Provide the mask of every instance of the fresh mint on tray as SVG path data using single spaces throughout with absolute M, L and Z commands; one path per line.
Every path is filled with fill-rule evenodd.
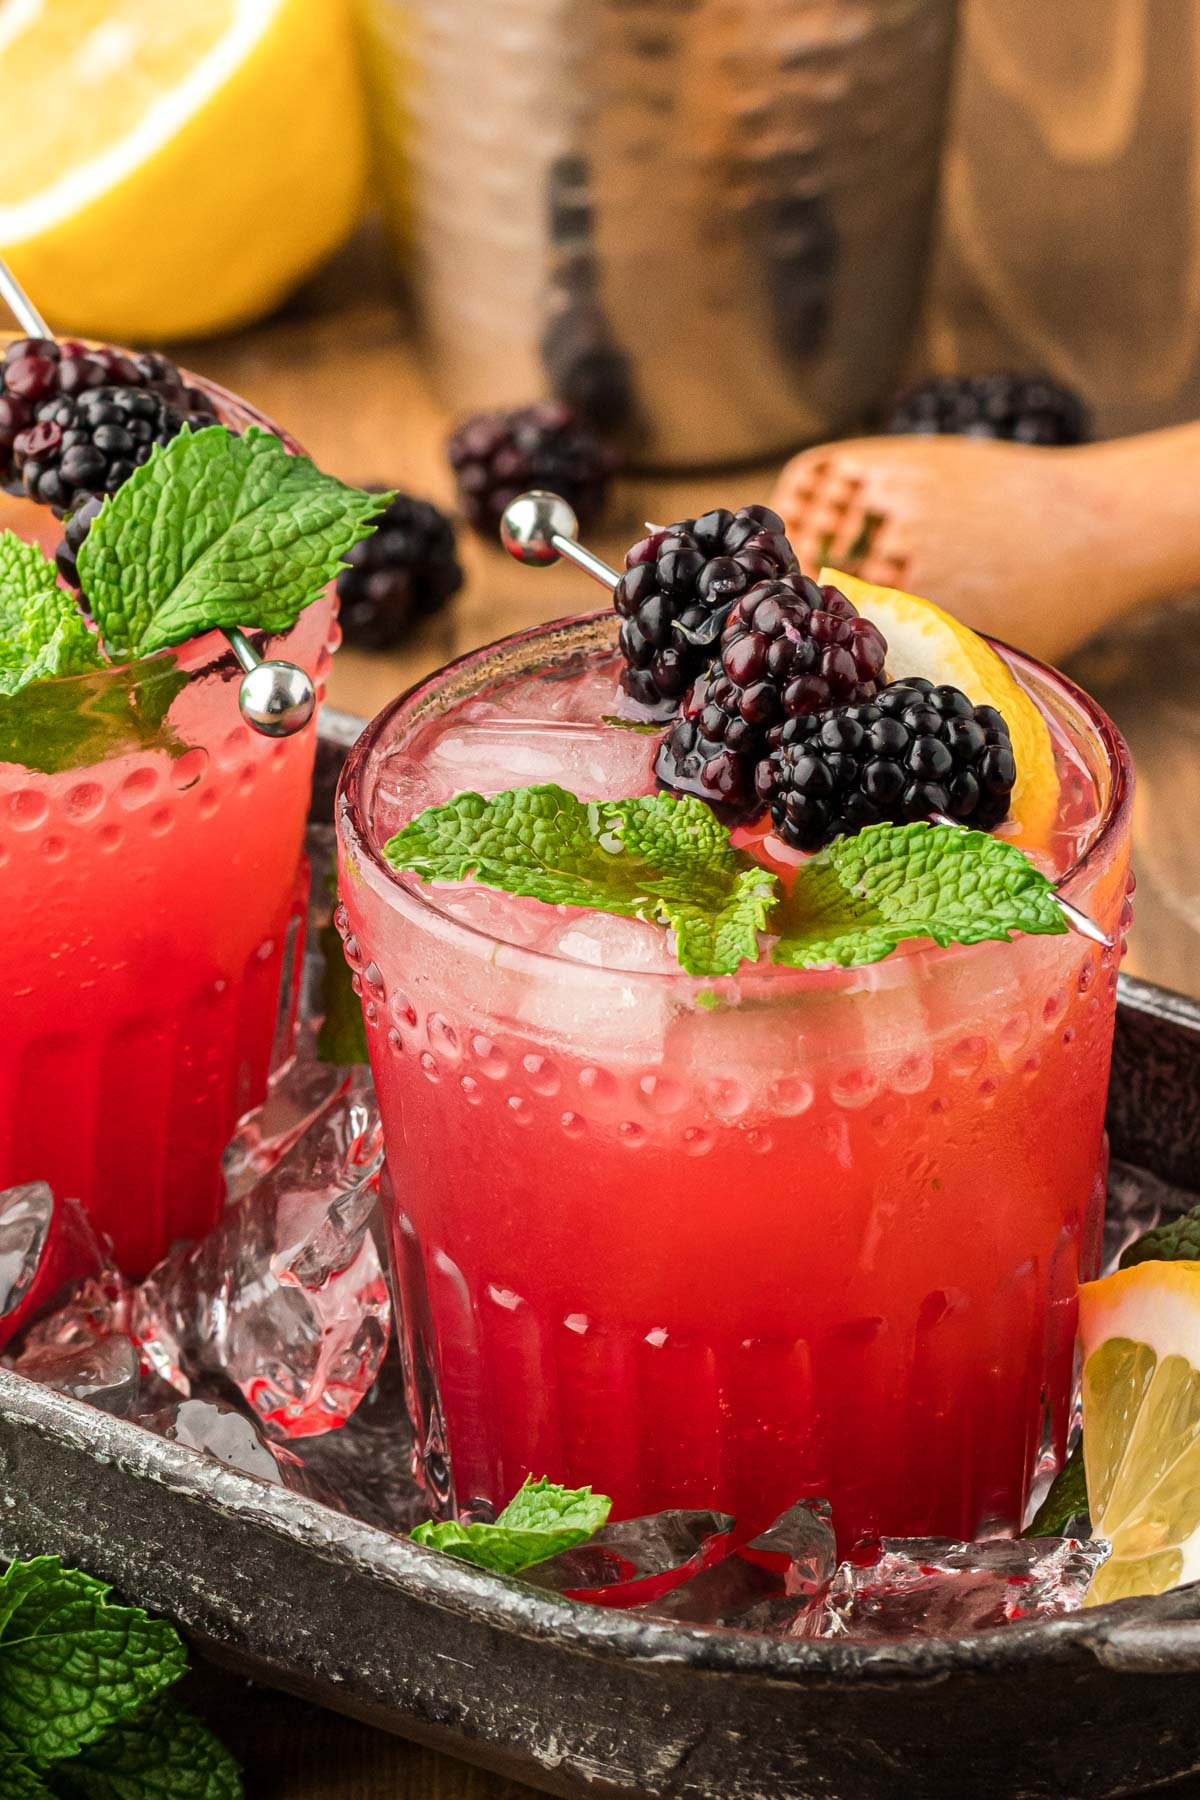
M 493 1523 L 423 1522 L 410 1534 L 415 1542 L 495 1572 L 513 1576 L 587 1540 L 607 1522 L 612 1500 L 585 1487 L 571 1490 L 545 1479 L 528 1478 Z
M 726 976 L 760 955 L 760 935 L 772 936 L 775 963 L 798 968 L 865 965 L 887 957 L 904 939 L 924 937 L 941 944 L 1006 940 L 1015 932 L 1056 935 L 1067 929 L 1049 882 L 1016 846 L 987 834 L 925 824 L 877 825 L 835 841 L 799 867 L 791 893 L 784 897 L 777 877 L 731 844 L 729 831 L 703 801 L 664 794 L 627 800 L 585 802 L 555 785 L 510 789 L 489 799 L 470 792 L 419 814 L 386 843 L 383 854 L 393 867 L 431 881 L 473 880 L 518 895 L 646 920 L 672 929 L 681 968 L 696 976 Z
M 175 1627 L 136 1608 L 114 1604 L 105 1585 L 50 1556 L 11 1564 L 0 1578 L 0 1794 L 8 1800 L 50 1796 L 58 1800 L 240 1800 L 244 1790 L 235 1762 L 211 1733 L 166 1693 L 186 1670 L 186 1652 Z

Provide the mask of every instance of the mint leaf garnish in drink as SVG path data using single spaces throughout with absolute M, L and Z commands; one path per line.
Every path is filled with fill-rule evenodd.
M 54 1556 L 11 1565 L 0 1579 L 0 1728 L 24 1754 L 39 1762 L 52 1762 L 74 1754 L 103 1735 L 108 1728 L 178 1679 L 187 1665 L 182 1641 L 168 1622 L 152 1620 L 138 1609 L 111 1604 L 104 1584 L 80 1572 L 65 1569 Z
M 98 642 L 70 596 L 58 585 L 55 567 L 35 544 L 27 542 L 10 531 L 0 532 L 0 697 L 11 696 L 44 677 L 78 673 L 101 666 Z
M 771 925 L 780 933 L 773 960 L 790 967 L 858 966 L 882 960 L 906 939 L 926 938 L 940 945 L 1008 939 L 1013 933 L 1060 934 L 1068 929 L 1049 882 L 1015 845 L 985 833 L 916 822 L 901 826 L 881 824 L 835 840 L 801 867 L 792 894 Z
M 393 866 L 431 880 L 461 881 L 470 876 L 484 884 L 553 904 L 565 904 L 656 922 L 674 930 L 678 959 L 687 972 L 703 975 L 728 974 L 758 954 L 757 932 L 763 929 L 777 886 L 775 876 L 732 851 L 728 832 L 704 801 L 665 794 L 626 800 L 584 802 L 558 786 L 544 785 L 505 791 L 489 800 L 470 792 L 420 814 L 388 841 L 382 852 Z
M 1015 845 L 987 834 L 922 823 L 871 826 L 855 836 L 839 838 L 800 867 L 790 896 L 779 904 L 776 876 L 732 848 L 728 831 L 702 800 L 665 794 L 626 800 L 584 802 L 555 785 L 507 790 L 489 799 L 470 792 L 419 814 L 390 839 L 382 852 L 393 866 L 432 881 L 474 880 L 516 895 L 656 922 L 674 930 L 678 960 L 686 972 L 699 975 L 733 974 L 743 961 L 758 959 L 760 931 L 778 934 L 773 960 L 790 967 L 857 966 L 884 959 L 905 939 L 928 938 L 941 945 L 1008 939 L 1013 933 L 1062 934 L 1067 928 L 1050 883 Z
M 612 1505 L 609 1497 L 593 1493 L 590 1487 L 567 1489 L 544 1478 L 537 1481 L 529 1478 L 493 1523 L 424 1522 L 411 1533 L 413 1541 L 498 1573 L 514 1575 L 586 1541 L 606 1522 Z
M 391 496 L 364 492 L 320 471 L 307 456 L 291 455 L 280 440 L 253 427 L 240 437 L 216 424 L 194 432 L 185 426 L 171 442 L 160 447 L 105 501 L 78 555 L 81 583 L 110 655 L 117 660 L 169 647 L 211 629 L 240 627 L 278 633 L 289 628 L 336 574 L 344 554 L 373 528 L 372 522 Z
M 1124 1268 L 1148 1261 L 1200 1261 L 1200 1204 L 1181 1216 L 1163 1223 L 1144 1234 L 1123 1252 L 1119 1265 Z

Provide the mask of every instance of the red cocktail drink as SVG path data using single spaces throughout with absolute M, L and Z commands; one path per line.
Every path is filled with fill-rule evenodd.
M 5 703 L 6 721 L 31 704 L 47 706 L 47 744 L 66 719 L 78 730 L 78 752 L 65 745 L 51 772 L 0 759 L 0 901 L 6 921 L 0 955 L 0 1185 L 45 1178 L 59 1194 L 76 1196 L 114 1241 L 121 1265 L 133 1275 L 147 1271 L 175 1237 L 196 1237 L 212 1226 L 222 1199 L 221 1153 L 241 1112 L 262 1098 L 276 1025 L 289 922 L 296 912 L 316 724 L 291 739 L 263 739 L 242 723 L 238 708 L 239 669 L 223 638 L 213 632 L 139 666 L 134 684 L 119 668 L 61 679 Z M 322 599 L 272 649 L 324 678 L 332 628 L 329 602 Z M 62 529 L 44 507 L 3 499 L 0 523 L 53 549 Z M 248 408 L 217 393 L 222 418 L 237 428 L 256 421 Z M 160 727 L 130 728 L 148 707 L 165 714 Z
M 1019 1525 L 1038 1459 L 1061 1453 L 1071 1388 L 1076 1283 L 1096 1270 L 1106 1156 L 1103 1123 L 1119 956 L 1071 934 L 947 948 L 916 942 L 868 968 L 797 971 L 756 963 L 718 981 L 683 974 L 658 927 L 459 884 L 424 885 L 389 868 L 380 847 L 411 816 L 454 795 L 553 780 L 585 800 L 650 792 L 653 740 L 615 724 L 611 617 L 529 632 L 446 670 L 378 718 L 351 755 L 340 798 L 342 929 L 361 988 L 395 1191 L 394 1256 L 404 1307 L 411 1404 L 426 1472 L 458 1509 L 503 1502 L 529 1472 L 611 1493 L 618 1515 L 714 1503 L 757 1525 L 803 1495 L 828 1496 L 844 1543 L 870 1532 L 960 1535 Z M 1054 834 L 1039 850 L 1074 899 L 1114 935 L 1125 926 L 1130 791 L 1121 745 L 1105 718 L 1067 683 L 1014 654 L 1007 659 L 1051 724 L 1062 791 Z

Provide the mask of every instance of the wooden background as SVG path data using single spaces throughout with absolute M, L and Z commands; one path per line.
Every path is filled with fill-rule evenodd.
M 1200 414 L 1200 7 L 1195 0 L 968 0 L 934 274 L 915 368 L 1040 368 L 1084 390 L 1106 434 L 1178 421 Z M 449 420 L 425 384 L 403 309 L 374 236 L 367 232 L 275 320 L 224 341 L 186 347 L 186 360 L 247 396 L 292 430 L 324 465 L 354 481 L 386 481 L 449 503 L 452 493 L 441 450 Z M 1200 811 L 1200 608 L 1174 599 L 1076 658 L 1075 669 L 1110 705 L 1132 740 L 1140 776 L 1136 858 L 1142 878 L 1131 968 L 1199 993 L 1200 858 L 1179 823 Z M 358 1800 L 419 1795 L 437 1800 L 513 1800 L 528 1791 L 297 1705 L 215 1680 L 204 1688 L 216 1722 L 247 1759 L 249 1794 L 269 1800 Z M 569 571 L 525 572 L 463 533 L 470 581 L 455 608 L 394 657 L 341 653 L 332 681 L 332 702 L 368 714 L 446 656 L 531 622 L 595 604 L 589 584 Z M 728 495 L 718 476 L 691 482 L 623 482 L 597 547 L 616 556 L 646 517 L 678 517 Z M 774 469 L 737 477 L 737 497 L 768 492 Z

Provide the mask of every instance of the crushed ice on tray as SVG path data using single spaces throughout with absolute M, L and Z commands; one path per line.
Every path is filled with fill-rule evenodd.
M 621 1608 L 654 1602 L 727 1555 L 735 1522 L 731 1515 L 709 1510 L 668 1510 L 652 1515 L 607 1523 L 589 1541 L 529 1569 L 526 1578 L 532 1583 L 571 1598 Z
M 236 1386 L 267 1432 L 289 1438 L 327 1430 L 349 1418 L 378 1375 L 390 1332 L 390 1303 L 380 1254 L 370 1227 L 377 1204 L 382 1141 L 371 1082 L 364 1068 L 344 1072 L 338 1084 L 285 1155 L 227 1209 L 206 1240 L 174 1248 L 134 1295 L 133 1328 L 149 1368 L 185 1397 L 197 1376 L 223 1377 Z
M 962 1542 L 946 1539 L 883 1539 L 870 1563 L 842 1562 L 828 1591 L 822 1619 L 814 1635 L 869 1641 L 887 1641 L 918 1636 L 954 1637 L 1024 1621 L 1054 1617 L 1080 1608 L 1092 1577 L 1109 1552 L 1106 1543 L 1054 1538 L 1008 1539 Z

